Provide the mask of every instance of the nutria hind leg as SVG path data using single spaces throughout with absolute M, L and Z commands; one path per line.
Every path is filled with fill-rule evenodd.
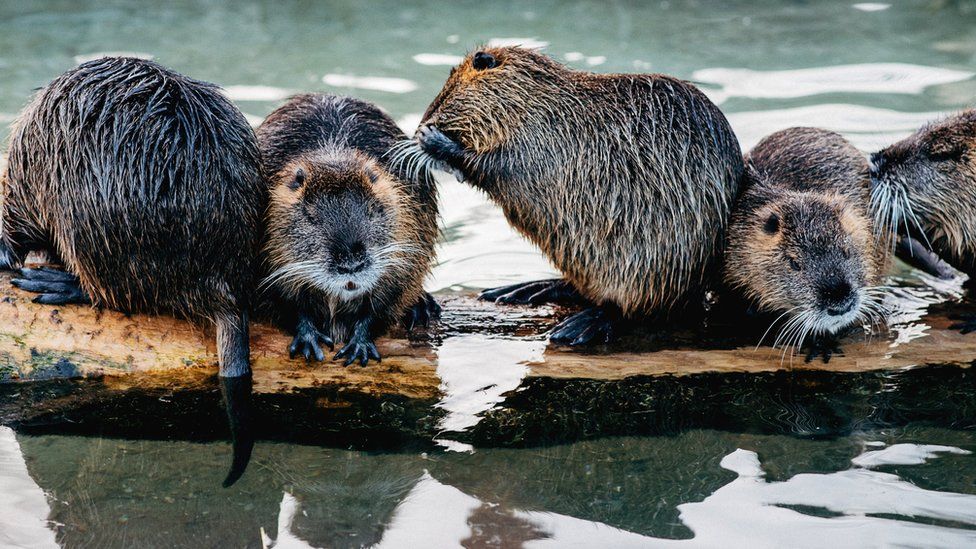
M 589 344 L 607 343 L 613 340 L 615 329 L 621 323 L 621 316 L 619 310 L 611 306 L 596 306 L 584 310 L 565 319 L 554 327 L 550 335 L 550 341 L 555 344 L 560 345 L 579 346 Z
M 844 354 L 839 342 L 842 334 L 828 334 L 813 335 L 809 341 L 808 350 L 804 362 L 809 363 L 817 358 L 821 358 L 823 363 L 828 363 L 831 357 L 835 354 Z
M 233 456 L 231 468 L 223 482 L 223 487 L 228 487 L 236 482 L 243 474 L 249 462 L 254 444 L 253 422 L 252 379 L 249 358 L 249 333 L 247 315 L 243 313 L 221 316 L 216 319 L 217 345 L 221 391 L 227 415 L 232 442 Z
M 333 360 L 345 358 L 344 366 L 348 366 L 358 360 L 361 366 L 365 366 L 371 358 L 380 363 L 381 357 L 373 341 L 371 332 L 372 320 L 371 316 L 364 316 L 357 321 L 354 326 L 352 335 L 346 345 L 338 352 L 334 355 Z
M 87 293 L 81 288 L 79 278 L 71 273 L 46 267 L 39 268 L 23 268 L 19 270 L 19 276 L 11 281 L 14 286 L 29 292 L 40 294 L 32 300 L 36 303 L 54 305 L 73 304 L 90 304 L 91 300 Z
M 483 290 L 479 295 L 479 299 L 490 301 L 501 304 L 512 304 L 539 305 L 549 303 L 558 303 L 569 304 L 585 302 L 585 300 L 569 282 L 563 279 L 547 279 L 515 284 Z
M 898 239 L 895 251 L 896 256 L 909 265 L 940 279 L 947 280 L 954 278 L 954 269 L 937 254 L 921 242 L 911 237 L 903 236 Z
M 416 328 L 425 328 L 429 326 L 431 322 L 440 318 L 442 309 L 431 294 L 424 291 L 419 300 L 411 307 L 407 310 L 401 323 L 409 333 Z
M 330 350 L 334 350 L 334 341 L 330 336 L 322 333 L 315 325 L 314 321 L 310 315 L 300 313 L 295 331 L 295 335 L 289 347 L 289 357 L 294 358 L 300 354 L 309 362 L 313 356 L 316 361 L 321 362 L 325 360 L 325 356 L 319 344 L 328 346 Z

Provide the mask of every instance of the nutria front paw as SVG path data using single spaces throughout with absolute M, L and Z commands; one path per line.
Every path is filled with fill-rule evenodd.
M 416 135 L 419 143 L 424 151 L 435 159 L 447 162 L 457 158 L 463 154 L 463 149 L 460 145 L 434 126 L 430 125 L 426 125 L 419 128 Z
M 480 300 L 492 301 L 501 304 L 512 304 L 539 305 L 549 303 L 570 303 L 583 301 L 581 296 L 573 286 L 563 279 L 549 279 L 520 283 L 484 290 L 478 296 Z
M 374 343 L 369 337 L 360 335 L 354 335 L 344 347 L 334 355 L 333 360 L 337 360 L 342 358 L 346 359 L 342 366 L 348 366 L 358 360 L 361 366 L 365 366 L 371 358 L 380 363 L 381 357 Z
M 12 279 L 12 285 L 29 292 L 41 294 L 33 299 L 35 303 L 55 305 L 72 304 L 90 304 L 91 300 L 81 287 L 78 277 L 70 273 L 46 267 L 36 268 L 23 268 L 19 270 L 19 277 Z
M 403 323 L 409 333 L 416 327 L 428 327 L 432 321 L 440 318 L 441 308 L 432 295 L 425 291 L 421 298 L 406 313 Z
M 315 327 L 313 322 L 307 319 L 300 319 L 296 328 L 296 333 L 289 347 L 289 357 L 293 359 L 300 353 L 308 362 L 313 355 L 315 360 L 321 362 L 325 360 L 325 356 L 319 344 L 328 346 L 330 350 L 334 350 L 334 342 L 331 337 L 322 333 Z
M 814 336 L 810 343 L 808 351 L 805 358 L 805 362 L 809 363 L 818 357 L 822 359 L 822 362 L 826 364 L 834 354 L 843 354 L 843 350 L 840 346 L 837 338 L 830 336 Z
M 559 323 L 553 330 L 550 336 L 550 341 L 559 345 L 577 346 L 592 343 L 607 343 L 612 340 L 615 322 L 607 310 L 601 307 L 593 307 L 575 314 Z

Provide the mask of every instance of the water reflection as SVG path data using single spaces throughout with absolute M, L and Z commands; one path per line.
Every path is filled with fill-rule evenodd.
M 847 440 L 823 441 L 697 431 L 664 438 L 612 438 L 533 450 L 479 449 L 471 454 L 379 454 L 289 445 L 259 446 L 252 473 L 228 491 L 199 482 L 199 474 L 224 468 L 217 445 L 44 436 L 14 436 L 10 430 L 0 430 L 0 453 L 20 462 L 20 474 L 0 495 L 0 524 L 0 539 L 46 547 L 55 545 L 239 547 L 446 547 L 495 545 L 532 547 L 761 546 L 819 547 L 910 546 L 959 547 L 976 543 L 976 500 L 971 477 L 973 455 L 961 447 L 900 442 L 880 432 L 862 434 L 872 442 L 855 447 Z M 951 438 L 961 445 L 976 447 L 972 433 L 911 429 L 901 435 L 908 439 Z

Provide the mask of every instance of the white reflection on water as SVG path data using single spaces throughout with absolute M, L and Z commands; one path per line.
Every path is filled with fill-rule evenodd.
M 404 78 L 369 76 L 358 76 L 343 74 L 330 73 L 323 76 L 322 81 L 329 86 L 354 88 L 379 91 L 400 94 L 408 93 L 416 90 L 418 86 L 415 82 Z
M 519 46 L 532 49 L 541 49 L 547 47 L 550 43 L 533 37 L 497 37 L 489 39 L 487 45 L 490 47 L 500 47 Z
M 29 475 L 20 447 L 15 437 L 14 431 L 8 427 L 0 426 L 0 547 L 38 548 L 49 547 L 58 547 L 54 533 L 49 527 L 48 518 L 50 510 L 45 494 Z
M 447 431 L 461 431 L 476 425 L 481 419 L 479 414 L 489 410 L 504 399 L 503 394 L 518 388 L 529 369 L 528 363 L 541 361 L 546 347 L 546 340 L 535 340 L 496 338 L 477 334 L 448 337 L 438 349 L 437 372 L 444 396 L 436 406 L 447 411 L 447 415 L 441 420 L 439 427 Z
M 747 152 L 764 137 L 778 130 L 796 126 L 812 126 L 839 132 L 859 148 L 866 151 L 878 150 L 911 133 L 924 124 L 942 117 L 946 113 L 934 112 L 907 113 L 887 109 L 848 104 L 820 104 L 793 108 L 729 113 L 727 116 L 738 138 L 743 151 Z
M 946 453 L 962 455 L 967 455 L 972 453 L 956 447 L 939 445 L 896 444 L 881 450 L 868 451 L 852 459 L 852 463 L 860 467 L 871 468 L 887 465 L 917 465 L 924 464 L 927 460 L 937 457 L 939 453 Z
M 694 532 L 694 538 L 685 540 L 653 538 L 615 528 L 605 524 L 556 513 L 511 509 L 474 497 L 425 474 L 396 509 L 378 547 L 445 547 L 470 546 L 491 540 L 496 544 L 523 542 L 523 547 L 736 547 L 961 547 L 976 544 L 976 530 L 924 524 L 911 519 L 932 519 L 976 526 L 976 496 L 922 489 L 893 475 L 859 467 L 833 473 L 799 474 L 784 482 L 767 482 L 756 452 L 739 449 L 723 458 L 720 465 L 739 477 L 699 502 L 679 504 L 680 520 Z M 932 446 L 901 444 L 894 453 L 932 456 Z M 816 508 L 839 516 L 818 516 L 802 513 L 786 506 Z M 966 453 L 955 447 L 937 447 L 939 451 Z M 904 459 L 877 461 L 881 463 L 905 463 Z M 869 515 L 901 516 L 905 519 L 883 518 Z
M 413 56 L 413 60 L 419 64 L 431 66 L 453 66 L 459 64 L 463 59 L 463 57 L 455 55 L 430 53 L 420 53 Z
M 736 68 L 707 68 L 694 71 L 692 80 L 721 86 L 721 94 L 727 97 L 770 98 L 795 98 L 827 93 L 843 93 L 916 94 L 931 86 L 966 80 L 974 76 L 972 72 L 902 63 L 865 63 L 800 69 L 764 71 Z
M 871 12 L 882 11 L 887 9 L 891 7 L 891 5 L 886 3 L 859 3 L 851 5 L 853 8 L 862 11 L 867 12 Z
M 312 547 L 309 543 L 297 536 L 292 530 L 293 521 L 300 511 L 300 505 L 297 499 L 290 493 L 284 492 L 279 508 L 277 524 L 277 539 L 272 539 L 261 527 L 260 532 L 262 543 L 262 547 L 266 549 L 274 548 L 279 549 L 306 549 Z

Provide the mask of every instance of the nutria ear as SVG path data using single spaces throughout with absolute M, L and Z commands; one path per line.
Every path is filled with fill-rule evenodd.
M 764 222 L 763 229 L 766 233 L 771 235 L 776 233 L 779 229 L 780 225 L 780 219 L 778 213 L 773 212 L 769 216 Z
M 932 133 L 925 152 L 928 157 L 933 160 L 958 160 L 970 147 L 976 140 L 976 123 L 954 125 L 937 130 Z
M 304 184 L 306 176 L 305 172 L 302 168 L 298 168 L 295 173 L 293 179 L 289 183 L 289 187 L 294 190 L 296 190 Z

